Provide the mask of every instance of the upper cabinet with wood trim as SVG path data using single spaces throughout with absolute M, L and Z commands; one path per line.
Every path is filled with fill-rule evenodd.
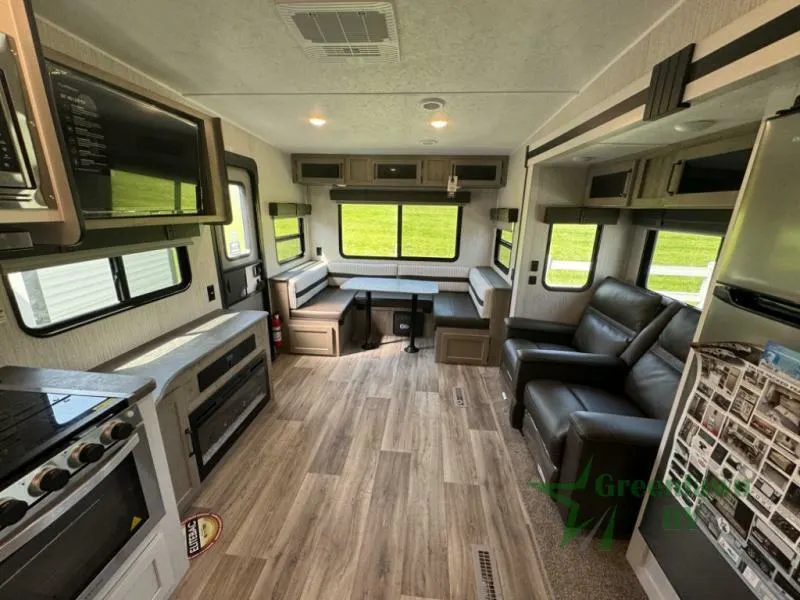
M 624 207 L 628 206 L 635 179 L 638 160 L 628 160 L 593 167 L 589 170 L 584 203 L 586 206 L 609 207 Z
M 499 188 L 505 185 L 507 173 L 507 157 L 497 156 L 475 157 L 419 156 L 382 156 L 292 155 L 293 177 L 296 183 L 312 185 L 343 185 L 357 187 L 403 188 L 407 187 L 430 188 L 446 188 L 450 175 L 457 175 L 460 189 Z

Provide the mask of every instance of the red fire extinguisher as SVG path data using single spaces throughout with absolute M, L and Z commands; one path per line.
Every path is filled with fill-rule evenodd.
M 272 334 L 273 342 L 276 348 L 281 348 L 283 343 L 282 340 L 282 332 L 280 315 L 277 313 L 275 313 L 272 318 L 271 323 L 271 330 Z

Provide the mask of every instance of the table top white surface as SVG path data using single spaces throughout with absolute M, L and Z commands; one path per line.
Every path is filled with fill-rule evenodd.
M 364 277 L 353 277 L 344 282 L 340 287 L 345 290 L 352 290 L 376 292 L 383 292 L 413 294 L 435 294 L 439 293 L 439 287 L 437 283 L 429 281 L 424 281 L 408 279 Z

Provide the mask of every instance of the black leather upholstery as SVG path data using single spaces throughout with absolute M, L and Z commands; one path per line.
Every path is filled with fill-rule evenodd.
M 333 287 L 327 287 L 304 304 L 300 308 L 291 310 L 291 319 L 297 319 L 340 320 L 352 304 L 355 296 L 355 292 Z
M 547 367 L 553 374 L 543 376 L 545 370 L 525 372 L 521 366 L 519 375 L 532 377 L 524 388 L 522 414 L 518 416 L 524 434 L 528 446 L 536 462 L 540 475 L 550 482 L 572 483 L 578 481 L 590 465 L 589 483 L 580 489 L 564 490 L 580 507 L 579 522 L 599 518 L 616 506 L 616 536 L 627 536 L 632 529 L 642 496 L 609 497 L 597 491 L 596 483 L 602 474 L 604 481 L 647 481 L 674 399 L 700 313 L 694 308 L 673 304 L 646 331 L 652 344 L 630 367 L 620 358 L 598 355 L 535 350 L 518 352 L 518 358 L 537 364 L 545 354 L 551 362 Z M 559 354 L 564 361 L 557 365 Z M 576 357 L 585 358 L 582 365 Z M 564 519 L 568 515 L 561 508 Z
M 448 292 L 435 295 L 433 301 L 433 316 L 436 327 L 448 327 L 472 329 L 489 329 L 489 319 L 484 319 L 480 317 L 470 296 L 466 293 Z
M 384 292 L 372 292 L 372 308 L 388 308 L 409 311 L 411 310 L 411 295 L 407 294 Z M 418 310 L 427 313 L 431 313 L 433 306 L 433 295 L 418 295 Z M 361 291 L 356 294 L 355 298 L 356 306 L 361 309 L 366 307 L 366 292 Z

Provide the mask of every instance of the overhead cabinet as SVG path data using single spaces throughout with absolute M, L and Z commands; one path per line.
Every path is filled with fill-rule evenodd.
M 507 161 L 506 157 L 387 156 L 341 156 L 319 155 L 293 155 L 294 182 L 311 185 L 344 185 L 354 187 L 400 188 L 404 187 L 445 188 L 451 175 L 458 176 L 459 189 L 499 188 L 505 186 Z
M 588 206 L 613 207 L 625 207 L 629 204 L 638 162 L 634 160 L 618 162 L 591 168 L 588 175 L 586 191 L 584 204 Z

